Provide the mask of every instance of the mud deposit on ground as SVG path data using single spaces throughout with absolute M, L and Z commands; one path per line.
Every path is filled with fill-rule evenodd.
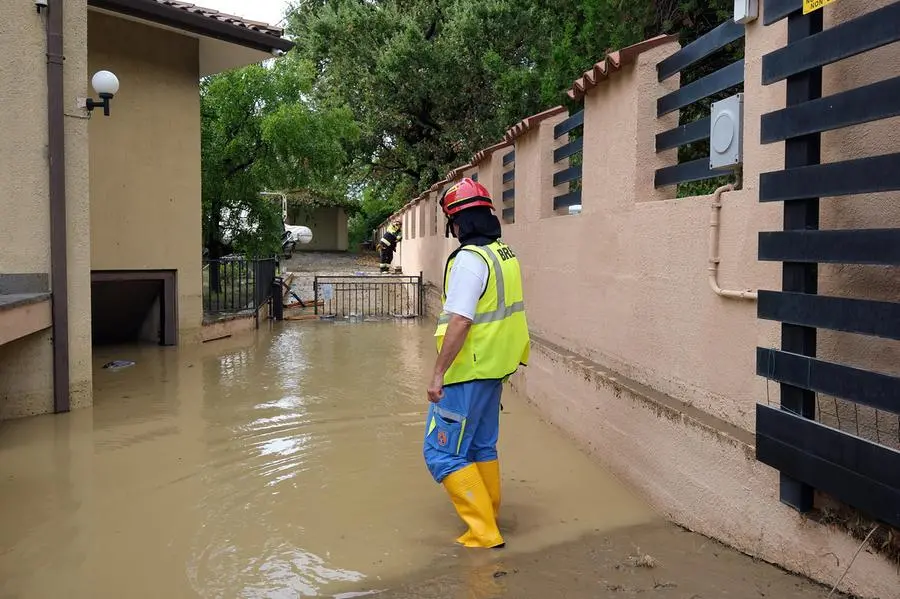
M 781 599 L 823 599 L 829 590 L 764 563 L 753 560 L 716 542 L 668 524 L 657 523 L 621 529 L 605 534 L 596 532 L 574 541 L 529 554 L 504 553 L 504 551 L 460 552 L 438 562 L 421 579 L 401 581 L 377 596 L 386 599 L 490 599 L 502 597 L 528 599 L 558 598 L 577 599 L 675 598 L 680 599 L 757 599 L 767 597 Z

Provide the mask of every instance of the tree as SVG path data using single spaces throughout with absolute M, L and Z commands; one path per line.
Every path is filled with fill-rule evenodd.
M 359 135 L 358 127 L 348 109 L 336 103 L 323 107 L 312 97 L 313 67 L 292 52 L 284 57 L 264 65 L 259 64 L 213 76 L 201 81 L 203 237 L 211 258 L 221 258 L 228 244 L 251 256 L 271 256 L 280 250 L 282 227 L 280 206 L 269 197 L 260 195 L 262 191 L 300 188 L 311 189 L 324 196 L 346 194 L 345 169 L 352 155 L 352 147 Z
M 730 0 L 557 0 L 545 3 L 539 0 L 299 0 L 291 11 L 288 28 L 298 41 L 298 53 L 314 65 L 314 93 L 322 103 L 349 106 L 361 129 L 361 140 L 354 157 L 355 175 L 389 205 L 402 189 L 407 200 L 468 159 L 477 150 L 497 141 L 506 129 L 524 117 L 566 101 L 565 92 L 573 81 L 606 53 L 660 33 L 682 32 L 683 44 L 722 22 L 732 7 Z

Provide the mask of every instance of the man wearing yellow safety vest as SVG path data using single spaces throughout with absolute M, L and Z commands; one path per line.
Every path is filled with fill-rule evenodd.
M 500 240 L 501 229 L 488 190 L 471 178 L 465 178 L 445 191 L 441 199 L 441 207 L 447 219 L 447 231 L 460 240 L 460 247 L 448 257 L 443 276 L 443 310 L 439 318 L 436 333 L 438 353 L 431 382 L 427 391 L 430 402 L 424 445 L 424 460 L 434 480 L 444 486 L 468 530 L 456 541 L 467 547 L 495 548 L 505 546 L 496 519 L 500 504 L 500 474 L 497 450 L 502 384 L 529 358 L 530 342 L 525 313 L 519 262 L 511 248 Z

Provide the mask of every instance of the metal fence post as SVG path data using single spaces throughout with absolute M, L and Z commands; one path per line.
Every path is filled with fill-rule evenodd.
M 318 276 L 314 276 L 314 314 L 319 315 L 318 304 Z
M 418 304 L 416 312 L 416 316 L 424 316 L 424 298 L 423 275 L 423 271 L 420 271 L 418 278 Z

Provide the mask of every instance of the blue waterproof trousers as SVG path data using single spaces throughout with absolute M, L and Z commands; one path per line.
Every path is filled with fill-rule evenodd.
M 499 421 L 502 380 L 477 380 L 443 387 L 444 396 L 438 404 L 431 404 L 427 418 L 423 452 L 426 465 L 435 481 L 440 483 L 450 474 L 474 462 L 485 462 L 497 459 L 497 444 L 499 433 Z

